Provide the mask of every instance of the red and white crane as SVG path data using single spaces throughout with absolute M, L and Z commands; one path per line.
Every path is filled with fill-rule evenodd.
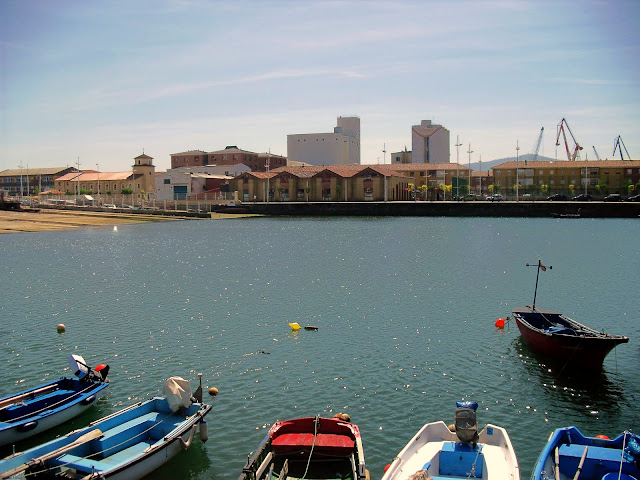
M 562 134 L 567 155 L 568 161 L 573 161 L 579 158 L 579 151 L 583 149 L 579 144 L 575 138 L 566 120 L 563 118 L 557 127 L 557 135 L 556 146 L 560 146 L 560 135 Z M 568 131 L 574 144 L 573 152 L 570 151 L 569 145 L 566 134 L 565 129 Z

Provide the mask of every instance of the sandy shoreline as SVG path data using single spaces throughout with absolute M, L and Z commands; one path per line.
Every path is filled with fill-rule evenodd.
M 24 210 L 20 211 L 0 211 L 0 234 L 5 233 L 34 232 L 60 230 L 91 226 L 107 226 L 134 223 L 174 221 L 185 220 L 203 220 L 199 218 L 136 214 L 99 212 L 86 212 L 71 210 L 43 210 L 37 211 Z M 223 218 L 237 218 L 243 215 L 233 215 L 212 213 L 211 219 Z

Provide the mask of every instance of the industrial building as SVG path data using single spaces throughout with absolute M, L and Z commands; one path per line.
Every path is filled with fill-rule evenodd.
M 332 133 L 297 134 L 287 135 L 287 160 L 297 162 L 302 162 L 312 165 L 343 165 L 360 164 L 360 118 L 356 116 L 338 117 L 337 124 Z

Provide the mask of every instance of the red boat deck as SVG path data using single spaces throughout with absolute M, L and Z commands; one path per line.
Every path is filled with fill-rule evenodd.
M 314 453 L 336 456 L 346 456 L 352 453 L 355 445 L 355 441 L 347 436 L 335 434 L 326 434 L 320 433 L 315 436 L 315 442 L 313 433 L 286 433 L 276 437 L 272 442 L 273 451 L 277 454 L 284 454 L 291 453 L 302 450 L 309 451 L 313 445 Z

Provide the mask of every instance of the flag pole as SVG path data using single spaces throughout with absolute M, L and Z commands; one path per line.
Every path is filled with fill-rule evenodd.
M 541 259 L 540 258 L 537 264 L 537 265 L 526 264 L 526 266 L 536 266 L 537 268 L 536 282 L 534 291 L 534 295 L 532 308 L 532 312 L 535 311 L 535 306 L 537 294 L 537 290 L 539 278 L 539 274 L 540 270 L 546 271 L 547 267 L 546 267 L 541 263 Z M 552 269 L 552 265 L 547 268 Z

